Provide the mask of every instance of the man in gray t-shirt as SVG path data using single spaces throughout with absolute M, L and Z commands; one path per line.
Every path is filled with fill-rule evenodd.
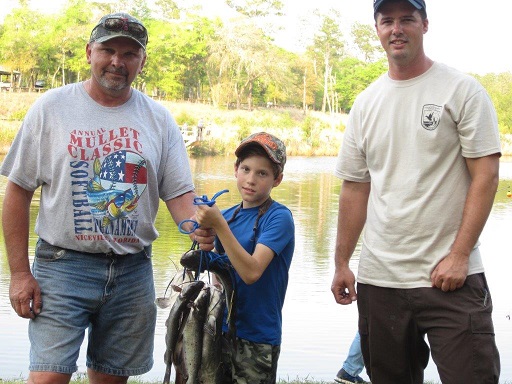
M 195 215 L 194 189 L 185 146 L 178 126 L 165 108 L 130 86 L 146 62 L 147 31 L 142 23 L 128 14 L 118 13 L 103 17 L 92 31 L 86 50 L 87 60 L 91 67 L 91 78 L 81 83 L 71 84 L 45 93 L 30 109 L 0 171 L 8 179 L 2 215 L 5 241 L 11 274 L 10 297 L 12 307 L 20 317 L 29 318 L 29 334 L 31 342 L 29 382 L 68 383 L 72 373 L 77 370 L 76 361 L 85 330 L 89 329 L 89 344 L 87 358 L 88 375 L 91 383 L 125 383 L 129 376 L 143 374 L 151 369 L 156 315 L 150 246 L 158 234 L 154 225 L 160 198 L 164 201 L 176 224 Z M 40 207 L 35 229 L 39 237 L 32 270 L 29 265 L 28 244 L 30 206 L 34 191 L 41 187 Z M 197 229 L 192 235 L 207 250 L 212 249 L 213 237 L 208 229 Z

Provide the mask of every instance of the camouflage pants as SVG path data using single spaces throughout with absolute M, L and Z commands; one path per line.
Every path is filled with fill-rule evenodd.
M 277 366 L 280 353 L 280 346 L 273 346 L 269 344 L 260 344 L 237 338 L 236 347 L 224 334 L 222 344 L 223 384 L 276 384 Z

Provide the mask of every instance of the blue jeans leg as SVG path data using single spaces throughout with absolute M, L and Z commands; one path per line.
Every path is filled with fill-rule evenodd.
M 343 364 L 343 368 L 346 372 L 352 376 L 356 376 L 360 374 L 364 368 L 364 364 L 361 350 L 360 337 L 359 331 L 357 332 L 350 347 L 347 357 Z

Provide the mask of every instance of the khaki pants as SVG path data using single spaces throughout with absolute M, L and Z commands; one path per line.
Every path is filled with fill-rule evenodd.
M 366 368 L 372 384 L 422 384 L 425 366 L 427 366 L 430 352 L 437 367 L 442 382 L 448 384 L 471 384 L 498 383 L 500 371 L 499 353 L 495 341 L 492 319 L 492 301 L 484 273 L 482 273 L 468 276 L 463 287 L 451 292 L 444 292 L 436 288 L 396 289 L 379 287 L 358 283 L 357 288 L 358 293 L 359 327 L 363 356 Z M 429 346 L 425 340 L 424 335 L 427 335 Z

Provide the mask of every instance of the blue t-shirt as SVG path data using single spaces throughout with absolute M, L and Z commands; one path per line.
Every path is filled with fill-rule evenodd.
M 238 337 L 256 343 L 280 345 L 282 333 L 282 312 L 288 281 L 288 273 L 293 255 L 295 242 L 293 217 L 289 209 L 283 205 L 274 201 L 260 219 L 256 231 L 252 231 L 258 215 L 259 207 L 241 209 L 229 226 L 233 234 L 246 251 L 252 254 L 257 243 L 263 244 L 274 251 L 274 257 L 258 281 L 250 285 L 246 285 L 235 270 L 235 284 L 237 296 L 236 327 Z M 223 211 L 224 218 L 229 221 L 238 205 Z M 227 326 L 224 321 L 224 331 L 227 332 Z M 216 249 L 220 249 L 219 243 Z

